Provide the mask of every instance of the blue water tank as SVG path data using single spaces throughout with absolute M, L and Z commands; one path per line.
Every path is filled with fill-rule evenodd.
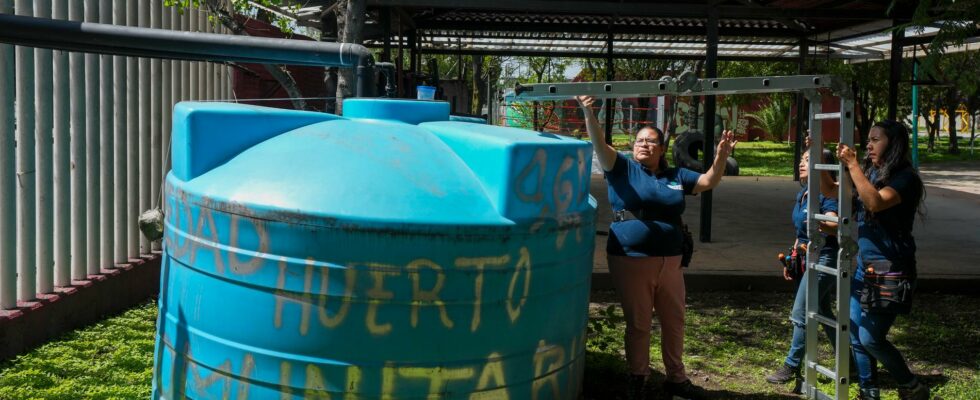
M 595 201 L 589 195 L 591 146 L 586 142 L 544 133 L 450 120 L 448 103 L 351 98 L 343 103 L 344 116 L 231 104 L 182 102 L 174 108 L 173 167 L 166 179 L 164 249 L 153 383 L 153 399 L 562 399 L 577 398 L 583 371 L 585 334 L 594 245 Z

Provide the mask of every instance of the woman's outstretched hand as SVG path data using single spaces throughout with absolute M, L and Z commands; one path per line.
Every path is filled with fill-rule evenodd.
M 738 142 L 735 138 L 734 133 L 728 129 L 723 132 L 717 147 L 716 156 L 726 160 L 730 156 Z
M 579 104 L 581 108 L 587 109 L 591 108 L 593 104 L 594 104 L 596 99 L 591 96 L 583 95 L 581 96 L 576 96 L 575 98 Z

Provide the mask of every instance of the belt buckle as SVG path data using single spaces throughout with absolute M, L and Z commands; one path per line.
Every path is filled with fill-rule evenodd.
M 621 222 L 626 220 L 626 211 L 624 210 L 619 210 L 614 212 L 614 216 L 613 221 L 616 222 Z

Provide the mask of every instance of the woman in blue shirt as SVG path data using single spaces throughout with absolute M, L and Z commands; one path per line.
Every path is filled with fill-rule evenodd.
M 802 359 L 805 351 L 805 313 L 807 280 L 811 272 L 805 272 L 799 280 L 796 295 L 790 318 L 794 328 L 790 348 L 782 366 L 765 378 L 769 383 L 782 384 L 794 379 L 799 379 Z M 808 228 L 808 190 L 806 185 L 809 171 L 809 152 L 802 153 L 799 169 L 800 182 L 803 186 L 796 196 L 792 216 L 797 237 L 792 248 L 798 248 L 802 245 L 809 245 Z M 827 266 L 836 267 L 836 260 L 839 247 L 835 236 L 837 223 L 821 222 L 819 229 L 826 242 L 821 249 L 810 248 L 809 251 L 819 251 L 818 263 Z M 818 273 L 818 287 L 819 313 L 825 316 L 832 316 L 831 304 L 832 290 L 834 286 L 834 277 L 824 273 Z M 830 216 L 838 216 L 838 202 L 835 197 L 820 195 L 820 213 Z M 833 345 L 835 341 L 834 330 L 823 324 L 824 330 Z M 786 280 L 792 280 L 789 270 L 784 268 L 783 275 Z M 829 159 L 829 150 L 823 157 Z
M 851 307 L 851 341 L 859 376 L 860 399 L 879 399 L 879 392 L 875 380 L 876 361 L 881 363 L 899 384 L 899 398 L 903 400 L 929 400 L 929 389 L 913 375 L 901 354 L 887 339 L 887 334 L 898 315 L 909 313 L 917 274 L 915 254 L 916 246 L 912 233 L 913 223 L 924 196 L 924 188 L 921 178 L 910 162 L 909 132 L 903 124 L 889 119 L 875 124 L 869 132 L 863 166 L 859 164 L 855 151 L 846 145 L 838 145 L 838 156 L 847 167 L 857 195 L 858 249 L 857 267 L 852 280 Z M 824 194 L 835 191 L 832 185 L 822 185 Z
M 708 397 L 705 390 L 692 384 L 686 373 L 682 358 L 684 333 L 685 289 L 681 265 L 683 237 L 681 217 L 685 207 L 684 196 L 696 194 L 716 187 L 723 176 L 727 159 L 736 143 L 730 131 L 725 131 L 719 141 L 714 161 L 708 171 L 703 174 L 683 168 L 669 168 L 666 158 L 667 146 L 663 132 L 651 125 L 637 131 L 632 160 L 619 153 L 605 142 L 604 135 L 592 110 L 593 98 L 585 96 L 578 99 L 585 116 L 586 126 L 599 163 L 605 173 L 610 201 L 614 214 L 607 245 L 608 265 L 626 317 L 625 347 L 630 373 L 629 397 L 643 399 L 646 379 L 649 374 L 649 353 L 652 312 L 655 308 L 661 327 L 661 345 L 666 372 L 664 390 L 671 395 L 686 399 L 702 399 Z

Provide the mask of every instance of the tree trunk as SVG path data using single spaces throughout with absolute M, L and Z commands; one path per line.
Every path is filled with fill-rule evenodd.
M 345 43 L 361 44 L 363 36 L 363 30 L 365 15 L 366 0 L 338 0 L 336 7 L 337 12 L 338 32 L 338 42 Z M 337 107 L 337 114 L 342 114 L 342 103 L 344 98 L 353 97 L 356 84 L 356 68 L 342 68 L 338 70 L 338 76 L 336 97 Z
M 472 103 L 476 106 L 472 110 L 472 114 L 476 115 L 480 115 L 487 99 L 487 84 L 486 79 L 484 76 L 484 65 L 485 61 L 483 56 L 473 55 L 472 57 L 473 75 L 472 83 L 475 88 L 476 97 L 476 101 Z
M 949 121 L 949 134 L 950 138 L 948 150 L 949 154 L 959 154 L 957 128 L 957 119 L 956 106 L 951 106 L 949 114 L 950 114 Z
M 283 88 L 291 99 L 294 108 L 298 110 L 307 110 L 307 105 L 302 94 L 298 88 L 295 81 L 289 73 L 284 65 L 261 64 L 270 74 Z M 216 0 L 208 0 L 206 5 L 212 13 L 216 15 L 219 21 L 236 35 L 240 35 L 249 36 L 244 26 L 237 21 L 232 13 L 222 8 Z

